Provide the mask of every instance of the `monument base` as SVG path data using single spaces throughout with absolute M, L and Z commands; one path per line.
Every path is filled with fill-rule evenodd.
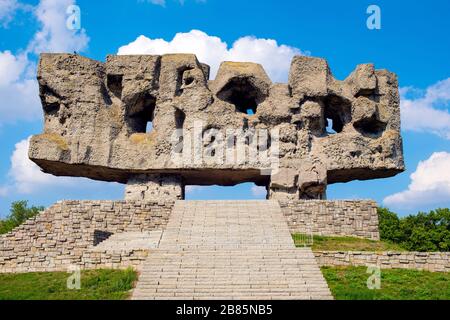
M 66 271 L 68 267 L 74 265 L 85 269 L 139 267 L 146 258 L 152 242 L 156 247 L 170 219 L 174 217 L 174 204 L 179 207 L 188 206 L 191 201 L 154 201 L 126 200 L 124 201 L 64 201 L 56 203 L 34 218 L 29 220 L 11 232 L 0 237 L 0 272 L 12 273 L 42 271 Z M 379 239 L 376 203 L 372 201 L 336 201 L 314 200 L 276 201 L 240 201 L 238 206 L 244 206 L 246 210 L 256 210 L 263 220 L 269 213 L 255 207 L 270 203 L 274 211 L 276 206 L 278 213 L 272 223 L 284 224 L 290 233 L 301 233 L 334 236 L 353 236 L 375 240 Z M 217 207 L 233 205 L 239 201 L 205 201 L 200 203 L 206 210 L 210 206 Z M 131 245 L 121 247 L 104 245 L 106 238 L 111 244 L 115 238 L 117 243 L 127 242 Z M 223 222 L 223 227 L 238 225 L 243 222 L 235 221 L 231 218 Z M 257 228 L 260 222 L 250 222 L 246 234 Z M 245 243 L 245 239 L 227 239 L 223 241 L 235 241 Z M 217 232 L 217 236 L 205 241 L 216 241 L 221 232 Z M 199 220 L 198 225 L 201 226 L 206 222 Z M 264 242 L 258 241 L 260 247 L 264 246 Z M 194 218 L 193 227 L 197 224 Z

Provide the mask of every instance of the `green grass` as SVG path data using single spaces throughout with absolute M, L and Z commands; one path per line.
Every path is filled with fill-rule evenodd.
M 377 241 L 352 237 L 325 236 L 321 236 L 313 235 L 313 241 L 312 250 L 315 251 L 376 251 L 374 252 L 383 251 L 405 251 L 405 249 L 398 245 L 389 242 L 381 241 Z M 303 240 L 305 235 L 299 234 L 293 234 L 292 236 L 294 240 L 295 245 L 299 247 L 303 246 L 302 238 Z
M 450 300 L 450 273 L 431 272 L 423 271 L 400 269 L 381 269 L 381 288 L 372 290 L 367 289 L 367 279 L 372 274 L 366 273 L 367 267 L 322 267 L 321 270 L 325 277 L 335 299 L 340 300 Z
M 0 300 L 114 300 L 127 299 L 134 284 L 137 279 L 137 273 L 131 269 L 126 270 L 93 270 L 81 272 L 81 290 L 71 290 L 67 289 L 67 279 L 70 275 L 69 273 L 61 272 L 27 273 L 23 274 L 0 274 Z

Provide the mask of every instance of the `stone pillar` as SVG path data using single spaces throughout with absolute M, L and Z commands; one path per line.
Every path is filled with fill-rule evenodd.
M 306 200 L 311 199 L 323 200 L 326 199 L 326 189 L 327 185 L 326 180 L 326 170 L 319 167 L 319 169 L 310 169 L 301 171 L 291 168 L 280 168 L 276 175 L 271 176 L 268 195 L 268 199 L 273 200 L 297 200 L 302 199 Z
M 290 168 L 280 168 L 277 174 L 271 176 L 271 179 L 268 192 L 268 199 L 273 200 L 299 200 L 299 191 L 297 185 L 298 177 L 297 170 Z
M 299 192 L 297 188 L 286 188 L 274 187 L 270 187 L 269 190 L 268 195 L 268 199 L 271 200 L 299 200 Z
M 167 200 L 171 201 L 184 199 L 184 184 L 181 176 L 169 174 L 142 174 L 140 175 L 132 176 L 128 181 L 125 191 L 125 200 Z

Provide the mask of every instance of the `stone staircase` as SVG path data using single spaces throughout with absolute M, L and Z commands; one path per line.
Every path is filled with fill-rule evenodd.
M 167 226 L 161 237 L 158 248 L 151 251 L 142 268 L 138 283 L 133 293 L 132 299 L 218 299 L 222 300 L 241 299 L 333 299 L 310 248 L 295 248 L 291 235 L 277 201 L 177 201 Z

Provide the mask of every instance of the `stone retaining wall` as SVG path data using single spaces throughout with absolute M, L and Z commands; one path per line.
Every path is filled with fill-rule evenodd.
M 81 258 L 81 264 L 79 264 L 82 269 L 101 269 L 105 268 L 118 269 L 124 269 L 128 267 L 132 267 L 139 270 L 142 264 L 147 258 L 150 251 L 147 249 L 133 249 L 129 250 L 111 251 L 104 250 L 100 251 L 96 250 L 89 250 L 84 253 Z
M 379 240 L 378 221 L 377 206 L 376 202 L 369 200 L 341 200 L 337 201 L 321 200 L 295 200 L 291 201 L 279 201 L 283 213 L 287 220 L 291 233 L 312 233 L 317 235 L 336 236 L 353 236 L 375 240 Z
M 87 253 L 97 257 L 100 253 L 88 253 L 90 248 L 105 238 L 105 234 L 131 231 L 156 230 L 166 227 L 174 202 L 128 201 L 64 201 L 57 203 L 34 218 L 29 220 L 8 234 L 0 236 L 0 272 L 64 271 L 70 265 L 83 265 L 82 256 Z M 141 257 L 143 253 L 124 253 L 120 263 L 111 257 L 111 263 L 129 264 L 133 257 Z M 106 253 L 101 259 L 106 260 L 108 255 Z
M 363 266 L 376 265 L 383 269 L 393 269 L 395 268 L 424 270 L 431 271 L 450 272 L 450 252 L 364 252 L 350 251 L 346 252 L 338 251 L 316 251 L 314 254 L 320 266 Z

